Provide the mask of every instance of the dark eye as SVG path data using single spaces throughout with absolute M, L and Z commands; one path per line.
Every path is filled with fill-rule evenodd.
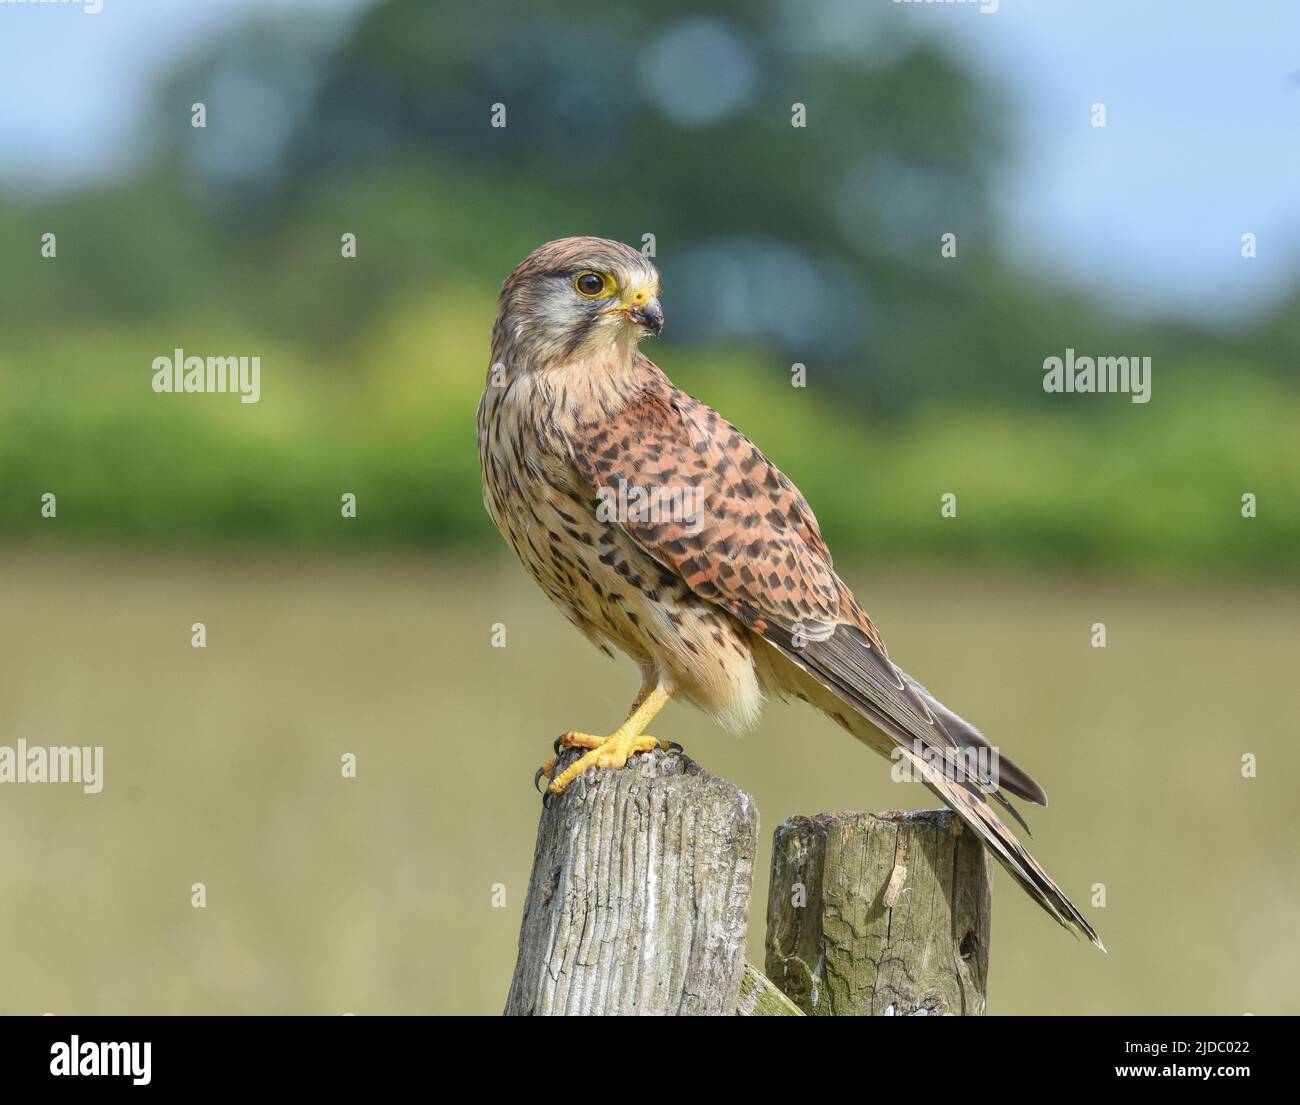
M 594 297 L 600 295 L 605 289 L 605 281 L 598 273 L 587 272 L 579 275 L 575 281 L 575 287 L 583 296 Z

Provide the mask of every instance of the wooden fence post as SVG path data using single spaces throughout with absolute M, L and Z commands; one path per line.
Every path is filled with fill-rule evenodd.
M 750 964 L 745 964 L 736 1011 L 736 1016 L 804 1016 L 803 1011 L 797 1006 L 770 980 Z
M 769 902 L 766 957 L 766 975 L 807 1014 L 854 1015 L 977 1015 L 985 1013 L 991 910 L 991 863 L 981 844 L 949 810 L 927 810 L 878 814 L 847 813 L 789 818 L 775 832 Z
M 743 971 L 757 833 L 757 812 L 749 796 L 732 784 L 712 777 L 683 754 L 655 752 L 635 756 L 622 771 L 590 771 L 542 813 L 520 937 L 519 954 L 505 1010 L 507 1015 L 732 1014 L 736 1010 Z M 575 749 L 561 756 L 559 770 L 580 753 Z

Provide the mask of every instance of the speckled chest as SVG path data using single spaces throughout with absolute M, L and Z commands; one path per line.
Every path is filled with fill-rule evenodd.
M 571 464 L 562 430 L 549 421 L 532 396 L 487 390 L 480 406 L 478 435 L 485 504 L 496 525 L 540 587 L 584 633 L 601 644 L 611 644 L 638 658 L 652 658 L 654 627 L 646 625 L 647 605 L 663 607 L 681 597 L 686 589 L 678 577 L 659 566 L 616 522 L 598 519 L 595 494 Z
M 575 626 L 602 649 L 624 651 L 642 667 L 643 679 L 653 677 L 739 732 L 753 723 L 761 707 L 761 697 L 746 629 L 733 616 L 697 595 L 682 576 L 650 555 L 618 520 L 597 513 L 598 494 L 574 463 L 575 441 L 590 440 L 602 416 L 584 404 L 570 425 L 572 411 L 525 387 L 509 388 L 485 391 L 479 412 L 479 446 L 486 508 L 533 578 Z

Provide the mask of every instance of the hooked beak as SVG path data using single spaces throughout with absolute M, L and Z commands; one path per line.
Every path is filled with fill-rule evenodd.
M 664 323 L 664 314 L 658 297 L 650 297 L 643 302 L 631 306 L 627 311 L 627 317 L 636 324 L 647 329 L 657 337 L 662 331 Z

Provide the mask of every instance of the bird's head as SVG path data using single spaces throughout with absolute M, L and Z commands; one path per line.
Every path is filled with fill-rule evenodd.
M 535 364 L 544 365 L 563 360 L 622 352 L 630 356 L 640 338 L 661 333 L 664 317 L 658 298 L 660 279 L 655 267 L 639 252 L 622 243 L 594 237 L 573 237 L 550 242 L 536 249 L 512 273 L 502 287 L 498 325 L 504 339 Z

